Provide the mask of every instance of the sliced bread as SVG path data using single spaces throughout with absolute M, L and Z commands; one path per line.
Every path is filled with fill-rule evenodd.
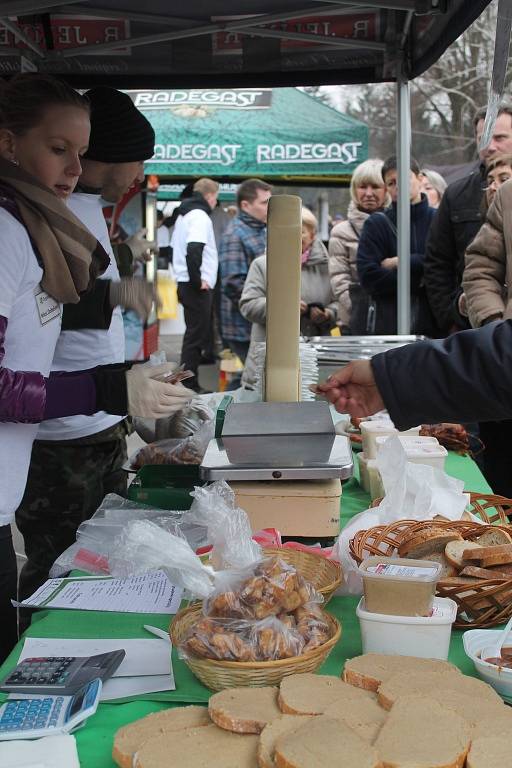
M 258 736 L 254 735 L 239 735 L 211 725 L 206 727 L 188 729 L 180 732 L 179 738 L 173 733 L 169 732 L 147 741 L 136 754 L 133 768 L 204 768 L 255 768 L 257 761 Z
M 419 696 L 406 696 L 396 703 L 381 730 L 375 743 L 375 747 L 386 768 L 462 768 L 465 758 L 470 746 L 470 727 L 455 711 L 440 706 L 438 702 L 430 698 Z
M 445 554 L 443 550 L 443 552 L 436 552 L 432 553 L 423 559 L 440 563 L 441 567 L 440 575 L 439 576 L 439 580 L 443 580 L 457 575 L 458 571 L 456 567 L 451 564 L 447 559 Z
M 350 727 L 362 738 L 369 743 L 373 744 L 383 724 L 387 718 L 387 712 L 375 701 L 371 699 L 355 699 L 350 701 L 344 700 L 338 700 L 325 709 L 325 715 L 341 721 Z
M 478 738 L 473 741 L 468 755 L 466 764 L 467 768 L 512 768 L 512 757 L 510 740 L 510 736 L 503 735 L 501 736 L 490 736 Z
M 501 544 L 503 545 L 488 546 L 476 548 L 468 548 L 464 551 L 463 556 L 464 561 L 473 561 L 482 562 L 491 558 L 501 557 L 503 563 L 508 563 L 512 562 L 512 544 Z
M 449 563 L 450 563 L 460 569 L 464 568 L 463 553 L 469 549 L 480 548 L 479 544 L 475 542 L 460 540 L 448 542 L 445 548 L 445 555 Z
M 487 529 L 477 540 L 477 543 L 481 546 L 494 546 L 512 543 L 512 536 L 501 528 Z
M 398 549 L 400 557 L 405 557 L 421 559 L 429 559 L 431 554 L 444 552 L 446 546 L 449 542 L 463 539 L 458 532 L 433 526 L 428 528 L 421 530 L 409 538 L 403 540 Z
M 122 768 L 132 768 L 133 756 L 147 740 L 168 732 L 180 731 L 188 728 L 212 725 L 206 707 L 196 706 L 187 706 L 178 708 L 166 709 L 146 716 L 120 728 L 115 734 L 113 746 L 112 757 L 115 763 Z
M 432 686 L 428 693 L 428 698 L 432 698 L 441 705 L 454 711 L 459 715 L 473 728 L 483 720 L 487 721 L 492 718 L 499 720 L 507 715 L 504 711 L 507 708 L 503 702 L 492 699 L 484 699 L 479 701 L 479 706 L 475 708 L 475 697 L 465 692 L 461 692 L 454 689 L 441 688 L 440 690 L 437 686 Z M 509 726 L 512 724 L 509 719 Z
M 293 732 L 310 720 L 310 717 L 283 714 L 264 727 L 259 737 L 257 756 L 259 768 L 277 768 L 274 760 L 275 746 L 277 739 L 287 733 Z
M 447 662 L 433 659 L 423 659 L 409 656 L 391 655 L 369 653 L 346 660 L 342 674 L 343 680 L 351 685 L 367 690 L 376 692 L 381 684 L 399 672 L 414 671 L 421 669 L 435 673 L 435 671 L 461 674 L 457 667 Z
M 465 566 L 459 575 L 462 577 L 475 577 L 479 580 L 498 579 L 507 580 L 512 579 L 512 574 L 508 574 L 500 571 L 499 568 L 494 570 L 488 569 L 472 565 L 474 566 Z
M 278 698 L 279 707 L 283 713 L 299 715 L 318 715 L 323 714 L 328 706 L 338 700 L 348 701 L 374 699 L 371 693 L 354 687 L 334 676 L 307 673 L 289 676 L 284 678 L 281 683 Z
M 427 695 L 434 690 L 438 693 L 444 690 L 452 690 L 471 697 L 476 701 L 496 701 L 502 704 L 501 699 L 491 686 L 478 679 L 451 672 L 440 673 L 429 670 L 421 670 L 413 672 L 400 672 L 381 684 L 378 693 L 379 704 L 387 710 L 391 709 L 399 698 L 412 694 Z
M 498 712 L 484 710 L 473 727 L 472 732 L 472 738 L 476 739 L 487 736 L 500 735 L 509 735 L 512 731 L 512 708 L 503 704 L 502 710 Z
M 512 563 L 512 547 L 510 551 L 504 552 L 497 552 L 486 557 L 481 560 L 480 564 L 483 568 L 487 568 L 495 566 L 507 565 Z
M 345 724 L 335 719 L 324 716 L 319 716 L 313 718 L 298 729 L 277 739 L 275 747 L 275 761 L 277 768 L 340 768 L 341 764 L 360 768 L 382 768 L 382 764 L 375 749 L 361 738 Z
M 226 730 L 238 733 L 252 733 L 259 734 L 266 725 L 281 714 L 277 703 L 278 689 L 274 687 L 262 687 L 260 688 L 232 688 L 221 691 L 211 696 L 208 705 L 208 710 L 211 720 L 218 726 Z

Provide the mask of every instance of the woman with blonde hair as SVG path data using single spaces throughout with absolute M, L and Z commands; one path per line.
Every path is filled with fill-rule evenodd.
M 447 187 L 447 183 L 441 174 L 435 171 L 427 169 L 423 169 L 421 172 L 421 190 L 427 197 L 430 206 L 437 209 L 439 206 L 444 193 Z
M 353 173 L 350 186 L 351 201 L 348 208 L 347 219 L 334 226 L 331 232 L 329 243 L 329 270 L 332 289 L 338 304 L 338 324 L 343 332 L 355 334 L 365 333 L 367 313 L 368 299 L 360 284 L 357 269 L 357 251 L 361 232 L 365 222 L 370 215 L 383 209 L 390 201 L 381 174 L 383 163 L 380 159 L 370 159 L 360 164 Z

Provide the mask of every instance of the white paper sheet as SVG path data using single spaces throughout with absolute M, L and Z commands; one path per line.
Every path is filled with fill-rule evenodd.
M 176 688 L 172 674 L 160 675 L 129 677 L 114 677 L 106 681 L 103 685 L 100 697 L 100 701 L 106 701 L 139 695 L 172 690 Z
M 31 657 L 60 656 L 76 656 L 80 657 L 96 655 L 123 648 L 127 654 L 116 671 L 113 677 L 126 677 L 169 674 L 171 663 L 171 644 L 163 640 L 156 639 L 75 639 L 26 637 L 19 661 Z
M 102 578 L 96 579 L 50 579 L 29 598 L 20 604 L 25 607 L 35 607 L 124 612 L 173 614 L 177 612 L 181 601 L 182 589 L 171 584 L 163 570 L 123 579 Z
M 53 735 L 32 741 L 22 740 L 15 740 L 7 742 L 0 742 L 0 765 L 4 768 L 80 768 L 75 739 L 73 735 Z

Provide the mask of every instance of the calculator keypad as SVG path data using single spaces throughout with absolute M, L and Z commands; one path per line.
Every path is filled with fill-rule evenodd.
M 47 697 L 39 699 L 13 700 L 6 703 L 0 718 L 0 732 L 13 731 L 24 731 L 37 730 L 57 726 L 58 719 L 64 702 L 64 697 L 60 696 L 56 697 Z
M 50 659 L 30 658 L 23 661 L 5 681 L 5 685 L 60 685 L 64 686 L 68 677 L 70 666 L 75 659 L 72 657 L 55 657 Z

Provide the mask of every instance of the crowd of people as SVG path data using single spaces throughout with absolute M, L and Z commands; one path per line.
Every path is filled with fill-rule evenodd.
M 262 179 L 249 179 L 239 184 L 235 208 L 226 212 L 218 201 L 219 183 L 203 177 L 187 188 L 170 222 L 159 216 L 158 241 L 162 254 L 172 262 L 186 326 L 180 360 L 195 375 L 183 385 L 166 381 L 174 366 L 125 363 L 121 308 L 134 310 L 145 320 L 155 299 L 151 285 L 132 276 L 132 261 L 145 258 L 148 244 L 139 234 L 117 245 L 111 243 L 101 201 L 115 203 L 144 178 L 143 162 L 154 154 L 155 131 L 125 93 L 103 86 L 81 95 L 60 81 L 38 73 L 13 77 L 0 90 L 0 446 L 0 660 L 9 652 L 18 635 L 12 599 L 26 597 L 45 580 L 52 562 L 73 541 L 79 524 L 92 515 L 107 492 L 126 493 L 126 477 L 121 468 L 126 457 L 127 416 L 161 418 L 180 410 L 200 388 L 198 366 L 214 359 L 214 333 L 254 373 L 255 345 L 265 339 L 266 297 L 266 230 L 268 201 L 274 190 Z M 485 471 L 494 491 L 512 497 L 507 455 L 503 448 L 512 419 L 508 390 L 511 324 L 512 312 L 512 219 L 512 106 L 504 104 L 500 110 L 493 137 L 469 175 L 447 186 L 440 174 L 410 163 L 411 232 L 410 236 L 412 332 L 447 340 L 420 344 L 345 369 L 319 388 L 338 407 L 364 415 L 386 404 L 398 427 L 438 418 L 481 420 L 480 433 L 486 446 Z M 305 336 L 327 335 L 337 326 L 345 334 L 396 333 L 397 281 L 397 162 L 392 158 L 366 160 L 353 173 L 347 218 L 333 226 L 328 244 L 320 240 L 317 219 L 307 207 L 302 208 L 300 328 Z M 15 519 L 23 536 L 27 556 L 19 586 L 10 525 Z M 505 373 L 494 403 L 488 394 L 496 383 L 493 367 Z M 464 388 L 478 372 L 478 385 L 461 398 L 453 383 Z M 474 122 L 476 141 L 482 135 L 485 112 L 478 112 Z M 247 375 L 243 384 L 253 387 L 256 376 Z M 454 333 L 484 326 L 483 332 Z

